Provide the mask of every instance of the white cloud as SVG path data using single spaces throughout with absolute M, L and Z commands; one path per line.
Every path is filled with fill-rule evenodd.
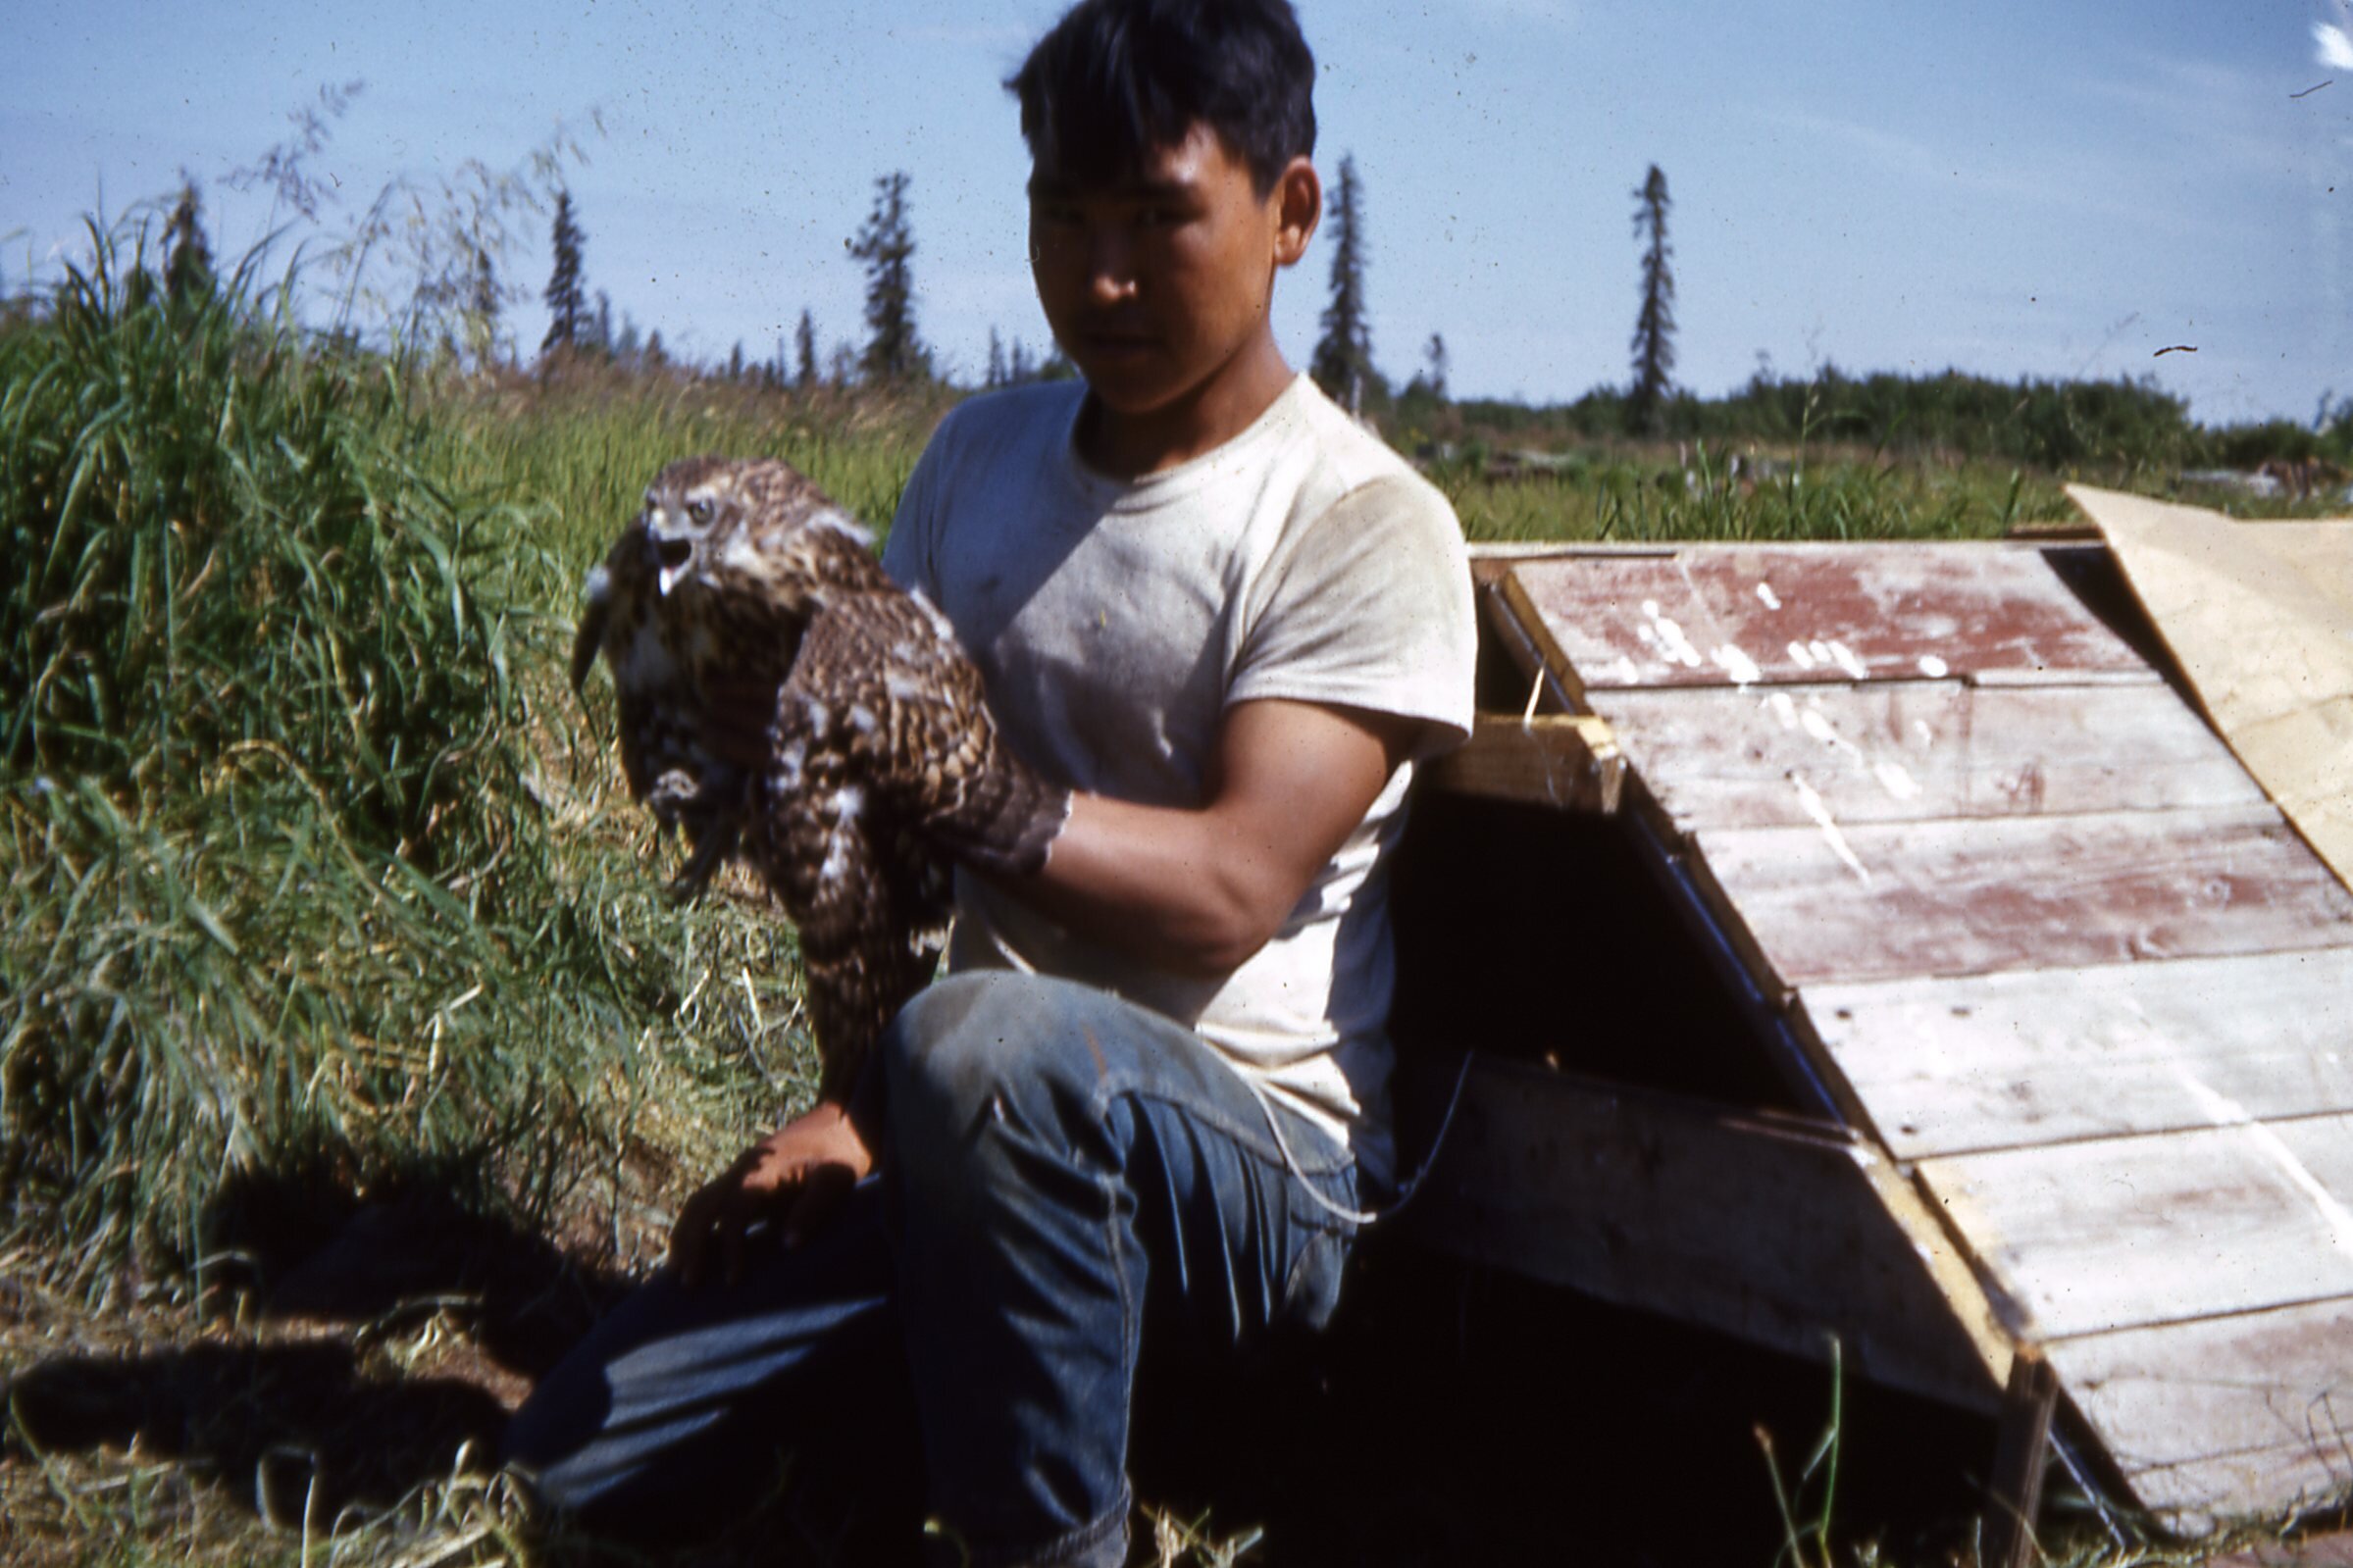
M 2327 23 L 2316 23 L 2312 25 L 2316 42 L 2318 63 L 2328 69 L 2353 71 L 2353 35 L 2349 35 L 2346 27 Z

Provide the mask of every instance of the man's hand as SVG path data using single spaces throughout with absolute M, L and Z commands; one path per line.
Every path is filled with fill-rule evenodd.
M 715 1251 L 720 1281 L 731 1285 L 741 1276 L 746 1229 L 757 1220 L 770 1220 L 788 1247 L 829 1223 L 855 1184 L 873 1169 L 873 1157 L 843 1106 L 826 1101 L 750 1146 L 724 1173 L 698 1189 L 683 1207 L 672 1234 L 669 1262 L 687 1287 L 698 1285 L 708 1276 Z

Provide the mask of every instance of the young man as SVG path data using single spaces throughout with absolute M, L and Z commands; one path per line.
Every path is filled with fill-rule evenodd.
M 1274 276 L 1303 257 L 1320 217 L 1309 54 L 1286 0 L 1082 0 L 1038 46 L 1013 82 L 1031 154 L 1031 262 L 1049 326 L 1085 379 L 969 402 L 943 424 L 906 488 L 885 564 L 943 607 L 986 675 L 993 708 L 1015 749 L 1075 792 L 1069 818 L 1034 877 L 959 876 L 950 970 L 894 1025 L 856 1106 L 821 1104 L 753 1149 L 686 1206 L 667 1270 L 573 1354 L 518 1417 L 509 1451 L 558 1504 L 625 1514 L 828 1439 L 831 1408 L 808 1391 L 835 1377 L 910 1391 L 930 1512 L 973 1564 L 1123 1562 L 1128 1404 L 1146 1311 L 1228 1344 L 1329 1316 L 1358 1213 L 1389 1196 L 1386 874 L 1412 765 L 1467 732 L 1474 630 L 1460 534 L 1446 501 L 1284 363 L 1269 322 Z

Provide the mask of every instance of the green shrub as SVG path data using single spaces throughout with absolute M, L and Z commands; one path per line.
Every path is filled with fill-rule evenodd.
M 563 745 L 568 714 L 527 711 L 561 656 L 534 604 L 559 591 L 533 513 L 449 487 L 425 460 L 441 439 L 383 361 L 310 346 L 275 298 L 159 299 L 132 242 L 99 236 L 92 268 L 73 271 L 35 318 L 0 337 L 0 537 L 23 569 L 0 591 L 0 1187 L 19 1225 L 39 1222 L 89 1279 L 135 1252 L 177 1266 L 200 1255 L 206 1206 L 238 1173 L 303 1172 L 354 1188 L 418 1177 L 543 1197 L 620 1137 L 643 1096 L 634 1089 L 696 968 L 777 969 L 772 929 L 749 905 L 670 910 L 604 811 L 610 767 L 593 746 Z M 760 1064 L 782 1094 L 794 1071 Z

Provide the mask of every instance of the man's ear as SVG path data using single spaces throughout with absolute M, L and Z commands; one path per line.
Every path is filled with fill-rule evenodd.
M 1306 156 L 1294 157 L 1280 175 L 1273 194 L 1278 208 L 1275 258 L 1278 267 L 1290 268 L 1303 258 L 1319 224 L 1322 207 L 1321 181 L 1311 161 Z

